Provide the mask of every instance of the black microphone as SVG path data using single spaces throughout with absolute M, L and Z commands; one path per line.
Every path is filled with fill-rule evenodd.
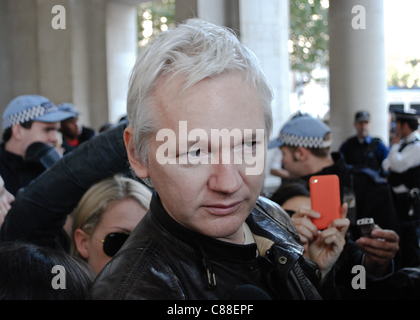
M 229 300 L 272 300 L 266 292 L 259 288 L 255 286 L 251 285 L 243 285 L 238 287 L 230 294 L 228 301 Z
M 35 163 L 39 165 L 44 169 L 48 169 L 50 167 L 56 162 L 62 158 L 58 151 L 53 147 L 48 145 L 41 142 L 33 142 L 27 149 L 25 155 L 25 161 Z

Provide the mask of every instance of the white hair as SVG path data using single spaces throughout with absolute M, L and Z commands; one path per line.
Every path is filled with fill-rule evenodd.
M 239 41 L 232 30 L 198 19 L 191 19 L 173 29 L 160 33 L 140 55 L 137 60 L 132 72 L 129 87 L 127 101 L 127 110 L 129 122 L 129 126 L 133 128 L 133 140 L 136 158 L 140 160 L 145 167 L 148 163 L 149 151 L 148 144 L 151 137 L 160 130 L 159 121 L 153 99 L 154 88 L 159 77 L 170 73 L 174 75 L 182 75 L 186 80 L 184 90 L 192 86 L 205 78 L 214 77 L 226 72 L 237 70 L 242 71 L 246 74 L 246 81 L 250 81 L 258 93 L 264 110 L 266 140 L 268 140 L 272 129 L 272 115 L 271 111 L 272 91 L 268 84 L 255 55 Z M 144 181 L 150 185 L 150 181 Z

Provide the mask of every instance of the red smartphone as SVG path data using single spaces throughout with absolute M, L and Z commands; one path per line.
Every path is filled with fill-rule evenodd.
M 311 219 L 315 226 L 320 230 L 326 229 L 333 220 L 341 218 L 341 205 L 340 190 L 339 179 L 337 175 L 322 175 L 318 176 L 312 176 L 309 181 L 311 204 L 312 209 L 320 213 L 321 217 L 317 219 Z

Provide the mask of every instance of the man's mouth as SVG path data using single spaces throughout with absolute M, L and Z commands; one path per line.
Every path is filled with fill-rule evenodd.
M 211 213 L 211 214 L 220 216 L 227 215 L 234 213 L 239 207 L 241 205 L 242 201 L 237 201 L 239 202 L 227 203 L 229 204 L 221 203 L 212 204 L 201 206 L 204 208 Z

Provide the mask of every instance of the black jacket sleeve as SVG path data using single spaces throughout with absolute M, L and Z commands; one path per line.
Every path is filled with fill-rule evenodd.
M 27 187 L 20 190 L 0 230 L 0 242 L 20 240 L 28 241 L 39 245 L 52 246 L 66 242 L 63 229 L 68 214 L 72 212 L 85 192 L 94 184 L 114 174 L 129 172 L 129 165 L 123 139 L 123 134 L 126 124 L 122 124 L 91 139 L 53 165 Z M 68 243 L 61 246 L 68 250 Z

